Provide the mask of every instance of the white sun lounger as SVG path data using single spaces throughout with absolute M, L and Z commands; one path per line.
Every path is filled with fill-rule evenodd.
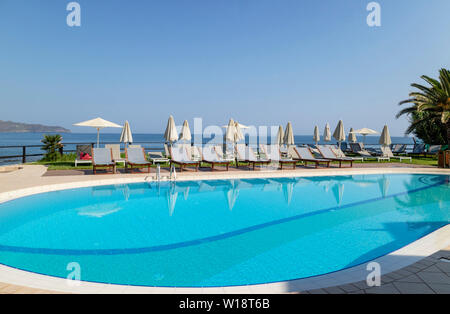
M 223 160 L 230 161 L 232 162 L 235 161 L 234 154 L 231 153 L 231 154 L 224 153 L 223 150 L 222 145 L 215 145 L 214 147 L 218 155 L 222 157 Z
M 143 167 L 147 167 L 148 169 L 148 173 L 150 173 L 150 171 L 152 163 L 147 160 L 145 154 L 144 148 L 139 148 L 129 147 L 125 149 L 126 159 L 126 165 L 125 169 L 127 170 L 129 165 L 130 167 L 130 171 L 133 172 L 135 168 L 136 169 Z
M 85 159 L 81 159 L 81 155 L 87 153 L 92 158 L 92 145 L 77 145 L 76 148 L 76 155 L 77 155 L 74 163 L 76 168 L 78 164 L 92 164 L 92 159 Z
M 116 163 L 120 163 L 119 162 L 124 164 L 126 163 L 126 159 L 121 157 L 120 144 L 105 144 L 105 148 L 110 148 L 112 152 L 113 159 Z
M 392 152 L 389 146 L 382 146 L 381 149 L 382 152 L 385 157 L 392 159 L 399 159 L 400 162 L 402 162 L 402 160 L 410 160 L 408 161 L 412 162 L 412 157 L 406 156 L 395 156 Z
M 116 172 L 116 164 L 113 159 L 112 157 L 112 153 L 111 149 L 105 148 L 93 148 L 92 152 L 93 156 L 92 155 L 93 173 L 96 174 L 97 172 L 97 168 L 102 168 L 111 169 L 113 174 L 114 173 Z
M 305 166 L 307 166 L 308 162 L 314 163 L 316 169 L 320 164 L 324 164 L 327 166 L 325 167 L 330 167 L 331 160 L 327 159 L 313 157 L 315 156 L 313 155 L 308 147 L 302 147 L 296 146 L 298 147 L 294 147 L 292 152 L 292 157 L 296 160 L 304 162 Z
M 191 158 L 190 154 L 188 154 L 186 147 L 182 145 L 177 145 L 171 148 L 170 149 L 170 154 L 171 156 L 170 165 L 175 164 L 180 166 L 180 171 L 184 170 L 182 169 L 190 166 L 194 167 L 197 172 L 200 165 L 200 161 L 193 161 Z
M 390 161 L 390 158 L 385 156 L 381 156 L 373 155 L 368 151 L 364 149 L 361 145 L 361 143 L 352 143 L 350 144 L 353 152 L 358 154 L 364 158 L 364 160 L 372 159 L 376 159 L 379 163 L 381 160 L 385 160 Z
M 343 167 L 342 166 L 342 163 L 347 162 L 351 163 L 350 164 L 350 167 L 353 167 L 353 161 L 355 161 L 351 158 L 345 157 L 340 157 L 336 156 L 334 152 L 327 146 L 323 145 L 317 145 L 317 148 L 319 152 L 324 159 L 328 159 L 330 160 L 339 162 L 339 168 Z
M 229 170 L 229 166 L 231 162 L 231 161 L 224 160 L 216 151 L 214 146 L 210 145 L 207 145 L 202 148 L 198 147 L 196 147 L 201 157 L 201 160 L 205 163 L 207 163 L 211 165 L 211 170 L 215 170 L 214 169 L 216 165 L 220 165 L 225 166 L 227 171 Z
M 332 145 L 323 145 L 328 147 L 337 157 L 348 158 L 352 159 L 354 161 L 359 161 L 363 162 L 364 160 L 364 158 L 362 157 L 352 157 L 345 155 L 345 154 L 339 147 Z
M 276 162 L 280 164 L 280 169 L 282 170 L 283 169 L 283 165 L 288 164 L 293 166 L 294 170 L 298 161 L 291 158 L 282 158 L 280 149 L 279 145 L 272 145 L 260 144 L 260 148 L 261 152 L 265 155 L 267 159 L 271 160 L 272 162 Z
M 237 161 L 236 166 L 238 169 L 238 163 L 241 162 L 246 163 L 250 165 L 251 164 L 254 171 L 257 164 L 263 165 L 265 164 L 269 164 L 271 161 L 268 159 L 264 159 L 258 158 L 253 150 L 250 146 L 246 146 L 245 144 L 236 144 L 236 149 Z

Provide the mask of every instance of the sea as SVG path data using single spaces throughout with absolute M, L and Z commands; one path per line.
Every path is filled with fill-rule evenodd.
M 38 145 L 42 145 L 41 141 L 44 135 L 49 133 L 0 133 L 0 164 L 11 164 L 21 162 L 21 157 L 7 158 L 2 158 L 2 156 L 11 156 L 22 155 L 22 146 L 33 145 L 37 147 L 26 147 L 26 153 L 30 155 L 44 153 Z M 97 143 L 97 133 L 63 133 L 62 136 L 65 151 L 74 151 L 77 144 L 82 144 Z M 164 137 L 163 134 L 152 134 L 134 133 L 133 138 L 134 144 L 140 144 L 147 149 L 152 150 L 163 150 Z M 120 133 L 100 133 L 100 140 L 101 144 L 114 143 L 118 143 L 120 139 Z M 296 144 L 314 144 L 313 135 L 296 135 L 294 138 Z M 204 143 L 222 143 L 222 138 L 205 138 L 193 135 L 193 138 L 196 144 Z M 412 145 L 414 140 L 410 137 L 392 137 L 392 144 L 407 144 Z M 367 136 L 365 139 L 365 146 L 378 145 L 379 136 Z M 247 136 L 244 142 L 252 144 L 257 143 L 261 139 L 251 138 Z M 32 156 L 27 158 L 27 162 L 39 160 L 42 156 Z M 357 136 L 358 141 L 363 141 L 362 136 Z M 265 142 L 270 142 L 270 138 L 262 140 Z M 320 145 L 325 142 L 319 142 Z

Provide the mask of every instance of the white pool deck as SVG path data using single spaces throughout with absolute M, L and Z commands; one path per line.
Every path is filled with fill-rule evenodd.
M 210 288 L 170 288 L 126 286 L 81 282 L 77 286 L 70 281 L 63 279 L 31 273 L 0 265 L 0 291 L 15 292 L 10 287 L 24 287 L 38 291 L 50 291 L 68 293 L 185 293 L 189 294 L 224 293 L 288 293 L 305 291 L 345 285 L 364 281 L 369 273 L 366 264 L 333 273 L 315 277 L 290 281 L 267 284 L 230 287 Z M 103 185 L 118 184 L 156 180 L 156 173 L 101 175 L 42 176 L 47 172 L 46 167 L 38 165 L 25 165 L 22 169 L 7 173 L 0 173 L 0 203 L 17 198 L 45 192 L 75 188 Z M 246 171 L 215 172 L 203 171 L 198 173 L 189 171 L 177 174 L 177 181 L 188 180 L 227 179 L 304 176 L 320 176 L 400 173 L 435 174 L 445 174 L 450 175 L 450 169 L 397 167 L 378 167 L 374 168 L 348 168 L 280 170 Z M 450 224 L 417 241 L 373 261 L 380 264 L 382 274 L 387 274 L 401 270 L 406 267 L 416 263 L 450 246 Z M 450 276 L 442 272 L 447 278 L 443 278 L 446 286 L 450 287 Z

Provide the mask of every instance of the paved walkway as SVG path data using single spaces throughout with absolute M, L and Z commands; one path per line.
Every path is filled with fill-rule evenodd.
M 450 294 L 450 246 L 445 249 L 438 252 L 409 266 L 394 272 L 381 276 L 381 285 L 378 287 L 368 287 L 367 282 L 360 282 L 322 289 L 301 292 L 309 294 Z
M 139 173 L 123 173 L 103 175 L 93 175 L 91 170 L 54 170 L 48 171 L 46 166 L 41 165 L 22 165 L 23 169 L 11 172 L 4 173 L 0 173 L 0 193 L 26 188 L 45 185 L 66 183 L 92 181 L 108 179 L 128 178 L 126 179 L 149 177 L 155 180 L 156 176 L 155 170 L 153 167 L 150 174 L 145 172 Z M 259 169 L 255 171 L 251 171 L 245 167 L 237 169 L 231 166 L 230 171 L 211 171 L 210 168 L 201 168 L 199 172 L 195 172 L 191 170 L 181 172 L 177 171 L 177 178 L 199 179 L 204 178 L 222 178 L 234 176 L 244 176 L 277 175 L 284 176 L 320 175 L 325 173 L 331 175 L 347 172 L 357 174 L 365 171 L 369 172 L 379 169 L 406 170 L 410 169 L 419 170 L 430 170 L 438 172 L 450 173 L 450 169 L 439 169 L 435 167 L 429 167 L 405 163 L 374 163 L 354 164 L 354 168 L 338 168 L 334 166 L 330 168 L 322 168 L 315 169 L 311 167 L 306 168 L 299 165 L 296 170 L 288 169 L 284 170 L 268 169 Z M 168 176 L 168 170 L 165 168 L 161 168 L 161 176 Z
M 0 294 L 59 294 L 58 292 L 36 289 L 25 287 L 20 286 L 1 283 L 0 284 Z

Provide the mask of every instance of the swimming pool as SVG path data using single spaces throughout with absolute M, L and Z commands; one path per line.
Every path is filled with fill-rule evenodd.
M 170 287 L 206 287 L 244 285 L 275 282 L 316 276 L 359 265 L 394 251 L 449 223 L 450 193 L 449 176 L 438 175 L 388 174 L 382 175 L 371 175 L 196 181 L 182 181 L 175 183 L 138 183 L 74 189 L 33 195 L 0 204 L 0 264 L 36 273 L 65 278 L 72 272 L 68 265 L 79 264 L 83 281 L 130 285 Z

